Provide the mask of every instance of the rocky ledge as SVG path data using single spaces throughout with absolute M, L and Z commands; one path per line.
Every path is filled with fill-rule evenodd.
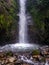
M 28 52 L 23 53 L 25 52 L 21 53 L 23 52 L 19 53 L 14 52 L 16 53 L 14 53 L 10 51 L 6 52 L 0 52 L 0 65 L 32 65 L 30 64 L 37 65 L 34 63 L 39 63 L 37 64 L 42 63 L 41 65 L 45 64 L 47 62 L 49 65 L 49 46 L 44 46 L 42 47 L 41 47 L 38 49 L 32 51 L 28 53 Z

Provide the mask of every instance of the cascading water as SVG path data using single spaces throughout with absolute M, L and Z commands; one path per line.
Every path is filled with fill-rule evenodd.
M 28 51 L 32 51 L 32 49 L 35 49 L 39 47 L 39 45 L 33 44 L 28 43 L 27 36 L 27 21 L 26 14 L 26 10 L 25 3 L 26 5 L 26 0 L 19 0 L 20 7 L 19 18 L 19 42 L 14 44 L 8 44 L 2 47 L 0 47 L 0 51 L 9 51 L 9 50 L 13 52 L 14 51 L 18 52 L 16 51 L 20 52 L 19 51 L 25 52 Z M 20 43 L 20 44 L 19 45 L 19 43 Z
M 20 0 L 20 7 L 19 18 L 20 16 L 19 23 L 19 43 L 26 43 L 27 41 L 27 25 L 26 16 L 25 11 L 26 13 L 26 7 L 25 6 L 26 0 Z
M 47 59 L 45 65 L 49 65 Z

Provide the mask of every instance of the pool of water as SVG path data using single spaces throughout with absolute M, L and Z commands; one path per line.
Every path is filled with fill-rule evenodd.
M 17 52 L 23 52 L 30 51 L 34 49 L 38 49 L 40 46 L 35 44 L 25 43 L 16 43 L 14 44 L 9 44 L 4 46 L 0 46 L 0 52 L 4 51 L 8 51 Z

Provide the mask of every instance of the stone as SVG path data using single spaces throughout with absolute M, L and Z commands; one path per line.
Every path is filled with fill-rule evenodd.
M 15 61 L 17 59 L 14 57 L 9 57 L 8 59 L 10 63 L 11 61 L 11 63 Z

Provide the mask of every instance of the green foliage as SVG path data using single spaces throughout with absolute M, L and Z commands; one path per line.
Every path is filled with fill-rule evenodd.
M 38 50 L 33 50 L 32 54 L 35 55 L 39 55 L 40 53 L 40 51 Z
M 13 53 L 10 51 L 6 53 L 6 56 L 13 56 Z
M 17 20 L 18 16 L 17 18 L 17 12 L 18 8 L 16 2 L 13 0 L 7 0 L 9 1 L 4 0 L 6 1 L 2 0 L 0 2 L 0 40 L 1 42 L 1 38 L 7 38 L 5 39 L 9 38 L 10 40 L 11 35 L 12 37 L 11 31 L 15 30 L 17 25 Z M 4 35 L 3 33 L 4 31 Z
M 31 0 L 31 1 L 29 0 L 29 2 L 30 4 L 27 6 L 27 8 L 30 13 L 34 21 L 34 24 L 36 29 L 35 34 L 37 34 L 39 41 L 43 43 L 49 43 L 48 39 L 49 40 L 49 31 L 48 31 L 48 28 L 49 28 L 49 0 Z M 45 20 L 47 22 L 47 24 L 45 24 Z M 45 28 L 45 26 L 48 26 Z M 48 19 L 48 20 L 47 19 Z M 47 25 L 48 24 L 48 25 Z M 47 31 L 47 32 L 46 32 Z

